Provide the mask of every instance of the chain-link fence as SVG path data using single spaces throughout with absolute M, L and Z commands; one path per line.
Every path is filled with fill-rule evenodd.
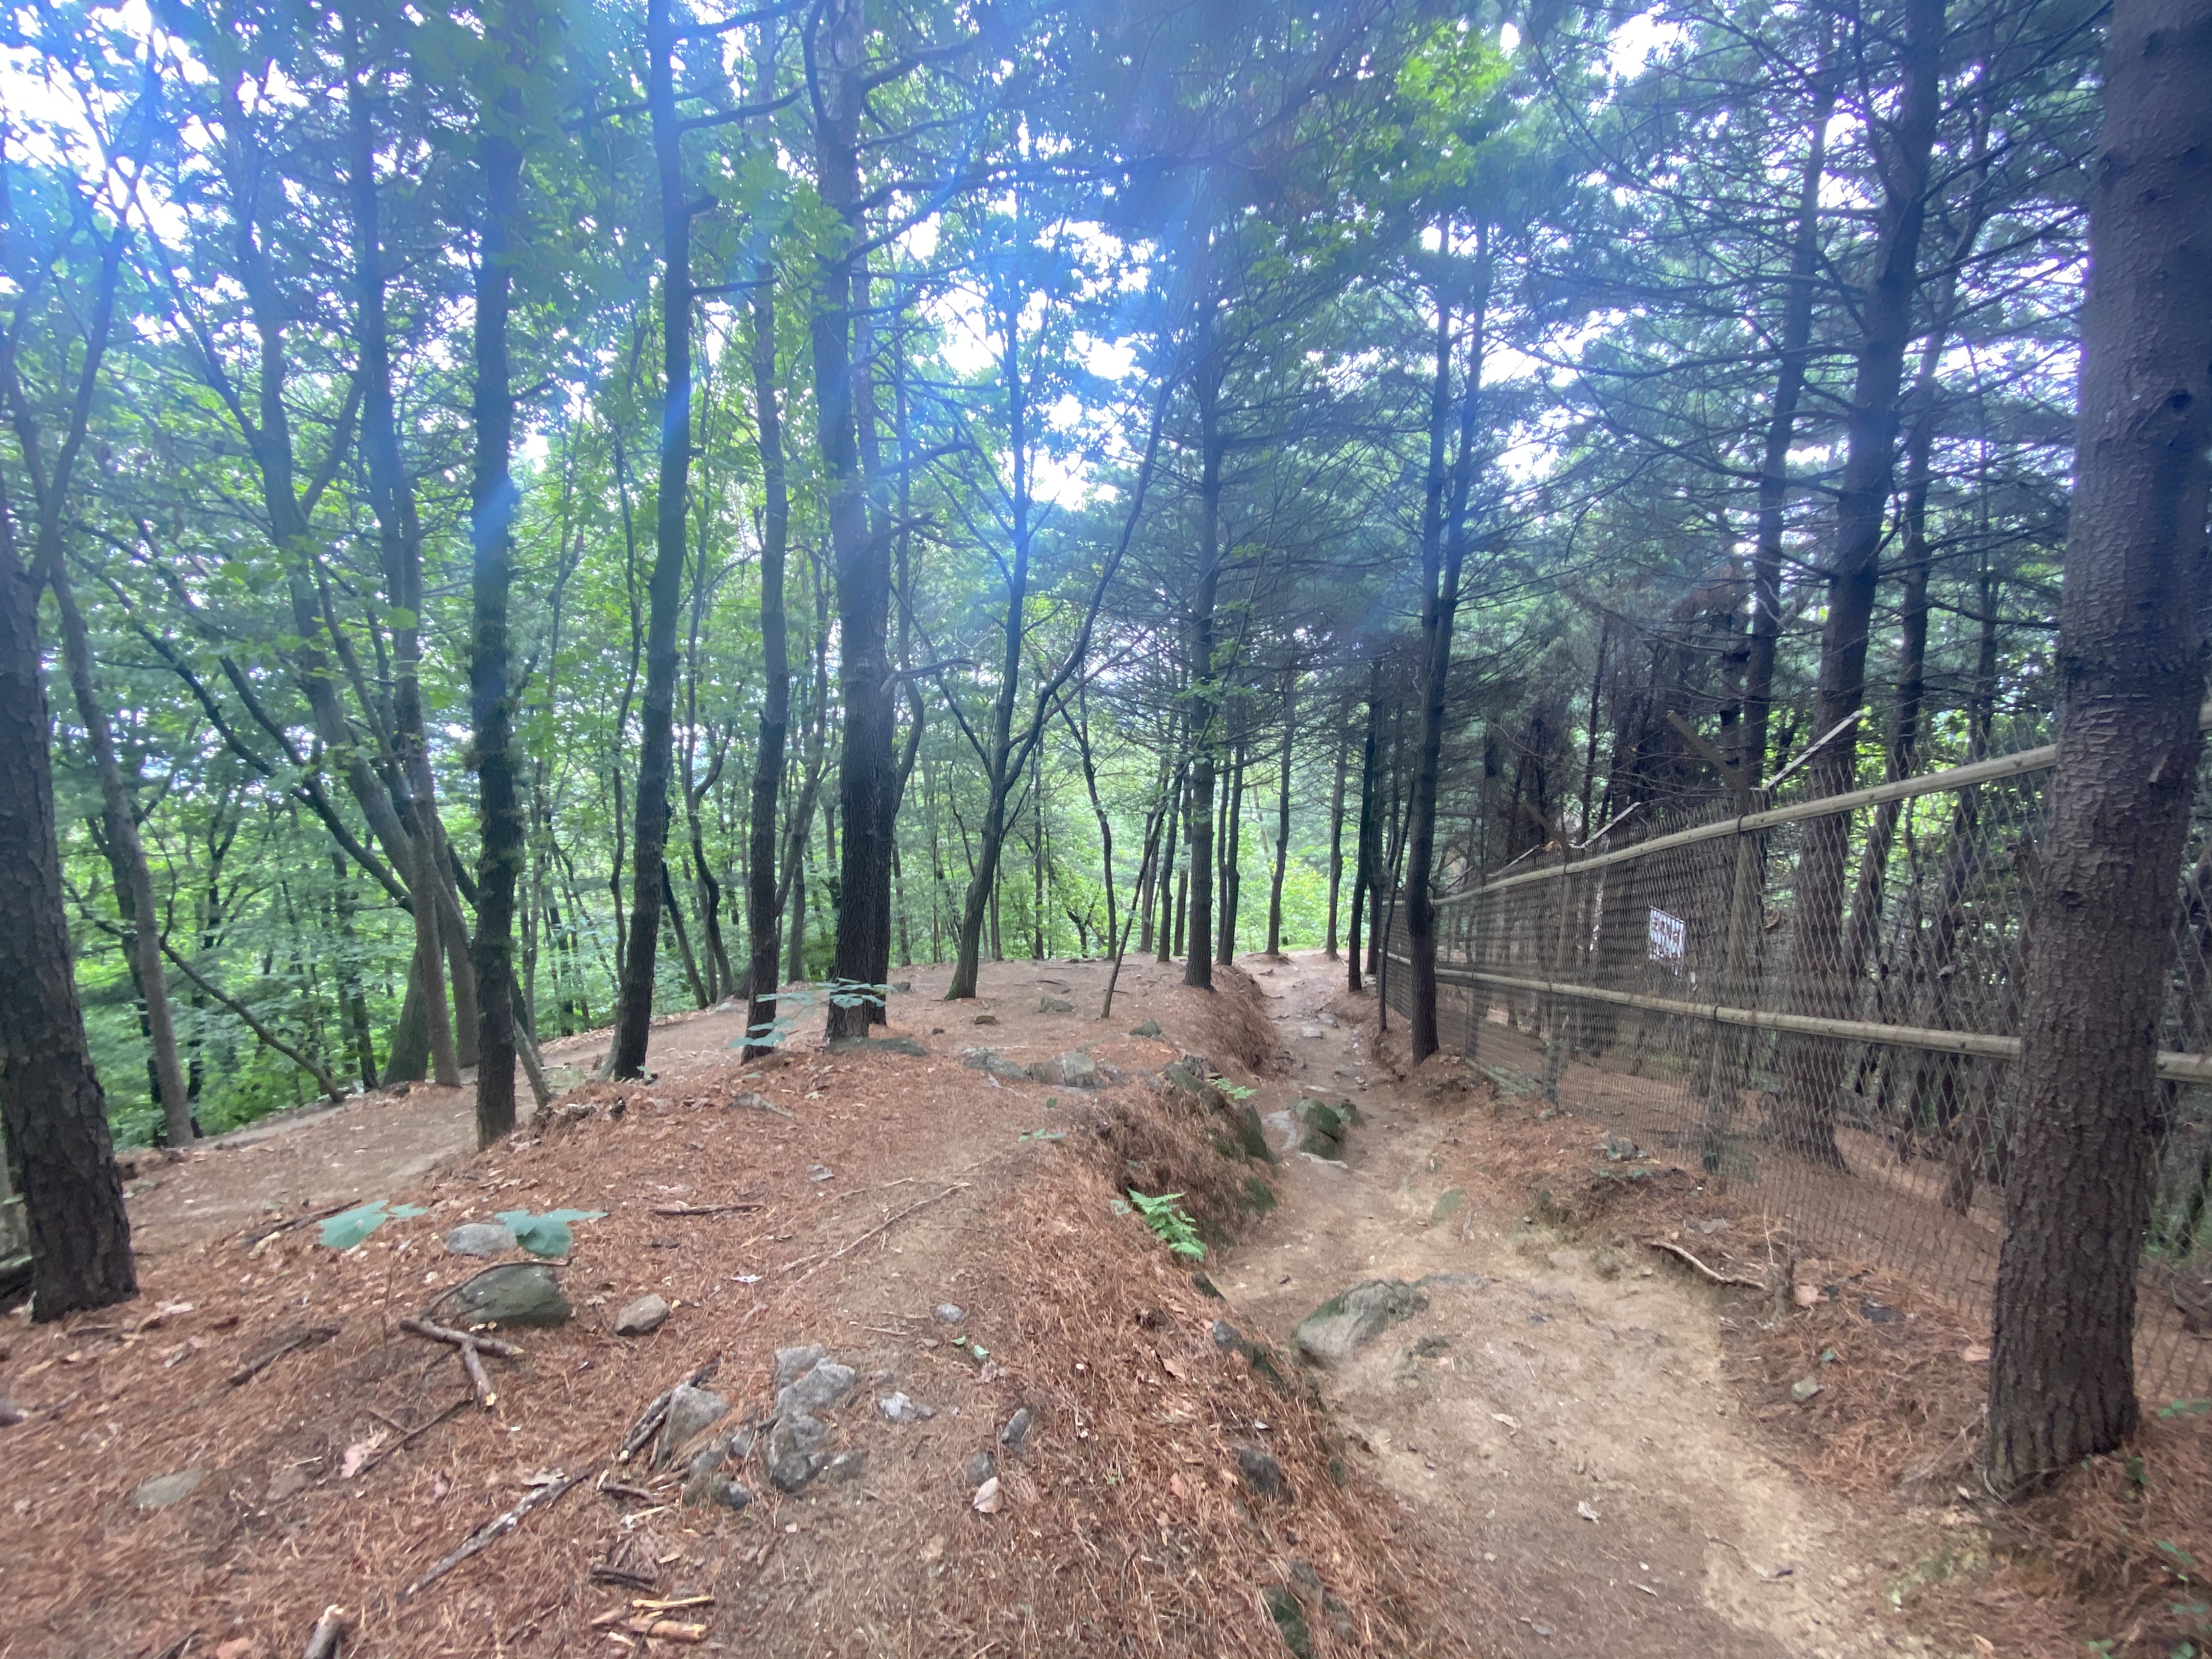
M 1510 1091 L 1533 1093 L 1673 1155 L 1753 1202 L 1813 1248 L 1890 1267 L 1984 1318 L 1996 1283 L 2005 1158 L 2045 789 L 2056 750 L 2046 746 L 1826 799 L 1711 809 L 1675 823 L 1629 824 L 1563 854 L 1556 844 L 1442 902 L 1437 912 L 1440 1036 Z M 2178 948 L 2159 1062 L 2160 1143 L 2138 1321 L 2138 1373 L 2147 1399 L 2212 1391 L 2212 787 L 2201 799 L 2175 920 Z M 1407 990 L 1401 905 L 1391 925 L 1387 995 L 1402 1014 Z

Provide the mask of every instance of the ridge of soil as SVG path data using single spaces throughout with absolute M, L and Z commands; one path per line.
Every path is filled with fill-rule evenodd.
M 1738 1340 L 1759 1300 L 1528 1207 L 1513 1136 L 1583 1136 L 1589 1124 L 1503 1125 L 1483 1097 L 1378 1060 L 1371 999 L 1347 1000 L 1318 953 L 1218 969 L 1213 996 L 1182 987 L 1180 965 L 1130 960 L 1109 1022 L 1095 1019 L 1101 963 L 988 963 L 978 1002 L 941 1002 L 946 969 L 916 969 L 890 1027 L 927 1051 L 829 1054 L 805 1042 L 747 1067 L 729 1049 L 744 1015 L 719 1010 L 659 1023 L 646 1085 L 586 1084 L 603 1034 L 548 1047 L 572 1090 L 510 1143 L 473 1155 L 465 1093 L 418 1088 L 267 1124 L 143 1172 L 131 1190 L 145 1293 L 137 1303 L 49 1327 L 0 1323 L 0 1392 L 28 1415 L 0 1432 L 0 1656 L 268 1655 L 296 1651 L 326 1603 L 350 1610 L 349 1656 L 619 1652 L 591 1623 L 634 1597 L 712 1600 L 663 1616 L 706 1626 L 702 1650 L 787 1655 L 1538 1653 L 1831 1656 L 1986 1650 L 1914 1635 L 1896 1591 L 1929 1555 L 1928 1522 L 1805 1480 L 1810 1455 L 1753 1388 Z M 734 1472 L 755 1496 L 742 1512 L 682 1503 L 676 1479 L 611 1456 L 648 1401 L 711 1358 L 734 1425 L 767 1413 L 775 1349 L 810 1341 L 860 1373 L 830 1449 L 854 1455 L 793 1496 L 767 1480 L 758 1451 Z M 562 1328 L 513 1333 L 525 1357 L 492 1366 L 497 1403 L 434 1420 L 467 1393 L 453 1352 L 396 1326 L 476 1268 L 441 1243 L 457 1222 L 562 1206 L 590 1211 L 559 1273 L 578 1316 Z M 1270 1115 L 1305 1091 L 1358 1103 L 1343 1159 L 1239 1157 L 1233 1123 L 1153 1079 L 1192 1054 Z M 1328 1371 L 1290 1358 L 1297 1321 L 1353 1284 L 1426 1279 L 1427 1308 Z M 1113 1200 L 1124 1187 L 1181 1192 L 1215 1240 L 1200 1283 Z M 552 1471 L 590 1476 L 411 1599 L 398 1592 Z M 986 1043 L 1018 1065 L 1082 1048 L 1125 1080 L 1082 1091 L 969 1068 L 962 1051 Z M 340 1255 L 301 1219 L 369 1198 L 424 1206 Z M 615 1310 L 651 1291 L 675 1307 L 653 1335 L 613 1336 Z M 228 1377 L 287 1332 L 334 1328 L 233 1387 Z M 1000 1485 L 997 1512 L 978 1512 L 967 1464 L 988 1452 Z M 141 1510 L 143 1482 L 197 1470 L 181 1502 Z M 874 1402 L 897 1391 L 934 1409 L 925 1422 L 887 1422 Z M 652 1591 L 592 1580 L 595 1562 L 649 1577 Z M 1035 1424 L 1018 1453 L 998 1433 L 1021 1408 Z

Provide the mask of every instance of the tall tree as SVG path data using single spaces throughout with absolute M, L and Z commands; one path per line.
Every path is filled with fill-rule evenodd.
M 2203 747 L 2197 712 L 2205 690 L 2208 478 L 2212 477 L 2212 4 L 2206 0 L 2116 0 L 2107 29 L 2103 133 L 2090 172 L 2090 276 L 2082 325 L 2076 471 L 2062 595 L 2059 739 L 2035 906 L 1993 1323 L 1985 1475 L 2000 1495 L 2021 1496 L 2134 1432 L 2139 1412 L 2133 1357 L 2138 1267 L 2147 1224 L 2158 1090 L 2153 1068 L 2165 1011 L 2180 865 Z

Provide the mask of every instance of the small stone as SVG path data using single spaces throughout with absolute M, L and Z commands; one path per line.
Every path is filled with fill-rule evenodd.
M 769 1432 L 765 1458 L 771 1479 L 779 1489 L 787 1493 L 798 1492 L 810 1481 L 829 1461 L 822 1450 L 830 1436 L 830 1425 L 801 1413 L 779 1419 Z
M 516 1262 L 489 1268 L 455 1288 L 449 1297 L 463 1310 L 468 1325 L 548 1326 L 566 1322 L 573 1313 L 553 1269 L 541 1264 Z M 450 1298 L 441 1297 L 435 1307 Z
M 925 1420 L 935 1415 L 933 1409 L 913 1400 L 902 1390 L 877 1399 L 877 1409 L 890 1422 L 900 1424 Z
M 858 1372 L 852 1367 L 825 1359 L 819 1362 L 804 1376 L 779 1390 L 775 1407 L 777 1416 L 807 1415 L 837 1406 L 851 1392 L 857 1381 Z
M 1604 1157 L 1609 1161 L 1631 1161 L 1640 1156 L 1640 1149 L 1632 1139 L 1614 1134 L 1608 1134 L 1601 1141 L 1601 1150 Z
M 934 1318 L 940 1322 L 950 1325 L 957 1325 L 963 1322 L 965 1316 L 963 1310 L 958 1305 L 948 1302 L 938 1304 L 933 1310 Z
M 1285 1490 L 1285 1480 L 1279 1462 L 1272 1455 L 1255 1446 L 1240 1445 L 1235 1449 L 1235 1455 L 1240 1472 L 1248 1486 L 1259 1496 L 1272 1499 L 1282 1497 Z
M 1577 1501 L 1576 1511 L 1578 1517 L 1593 1524 L 1600 1522 L 1601 1516 L 1592 1505 L 1586 1501 Z
M 1213 1346 L 1218 1352 L 1245 1352 L 1249 1346 L 1249 1340 L 1226 1321 L 1217 1319 L 1212 1322 L 1210 1334 Z
M 680 1383 L 674 1390 L 663 1424 L 655 1462 L 657 1467 L 665 1467 L 677 1453 L 726 1413 L 730 1407 L 726 1397 L 710 1390 Z
M 902 980 L 890 982 L 889 988 L 892 994 L 910 994 L 913 988 L 912 980 Z
M 1066 1086 L 1087 1089 L 1098 1087 L 1101 1079 L 1099 1069 L 1091 1055 L 1080 1051 L 1069 1051 L 1057 1055 L 1055 1062 L 1059 1073 L 1059 1082 Z
M 1209 1276 L 1201 1271 L 1193 1273 L 1190 1281 L 1193 1286 L 1201 1296 L 1216 1300 L 1225 1300 L 1222 1293 Z
M 979 1484 L 973 1495 L 972 1504 L 977 1512 L 991 1516 L 999 1512 L 1003 1504 L 1003 1500 L 1000 1481 L 995 1475 Z
M 670 1316 L 672 1310 L 666 1300 L 657 1293 L 649 1293 L 628 1303 L 617 1315 L 613 1325 L 615 1334 L 621 1336 L 638 1336 L 649 1334 L 659 1328 Z
M 796 1121 L 794 1115 L 755 1091 L 744 1091 L 734 1097 L 729 1103 L 732 1109 L 770 1115 Z
M 819 1343 L 776 1350 L 774 1374 L 775 1386 L 780 1389 L 809 1371 L 826 1356 L 826 1348 Z
M 827 1182 L 835 1178 L 834 1172 L 828 1166 L 819 1164 L 809 1165 L 807 1173 L 809 1180 L 817 1183 Z
M 1367 1280 L 1322 1304 L 1299 1323 L 1293 1340 L 1300 1356 L 1316 1363 L 1330 1365 L 1346 1358 L 1389 1326 L 1426 1309 L 1429 1298 L 1419 1288 L 1395 1279 Z
M 972 1487 L 979 1486 L 994 1476 L 996 1468 L 995 1455 L 990 1451 L 987 1449 L 975 1452 L 967 1460 L 963 1472 L 968 1483 Z
M 1447 1334 L 1431 1334 L 1419 1337 L 1411 1349 L 1416 1358 L 1435 1358 L 1447 1351 L 1451 1346 L 1451 1340 Z
M 445 1243 L 447 1249 L 456 1255 L 476 1257 L 495 1255 L 517 1248 L 516 1237 L 509 1228 L 498 1223 L 472 1222 L 456 1226 L 446 1236 Z
M 998 1437 L 1000 1444 L 1011 1454 L 1019 1455 L 1034 1421 L 1033 1413 L 1028 1407 L 1023 1407 L 1016 1410 L 1000 1431 Z
M 1000 1022 L 999 1018 L 993 1014 L 987 1013 L 975 1016 L 971 1024 L 979 1026 L 997 1026 Z
M 1033 1080 L 1025 1066 L 988 1048 L 968 1050 L 963 1055 L 963 1063 L 967 1068 L 981 1070 L 998 1078 L 1024 1082 Z
M 687 1504 L 716 1505 L 737 1512 L 749 1507 L 754 1500 L 754 1494 L 733 1476 L 718 1473 L 686 1487 L 684 1499 Z
M 1302 1039 L 1321 1039 L 1325 1034 L 1319 1025 L 1307 1025 L 1301 1028 L 1299 1035 Z
M 167 1508 L 190 1496 L 205 1479 L 204 1471 L 195 1468 L 155 1477 L 143 1483 L 134 1492 L 133 1502 L 139 1510 L 148 1511 Z
M 1289 1652 L 1297 1659 L 1313 1659 L 1310 1631 L 1297 1598 L 1288 1589 L 1279 1585 L 1269 1587 L 1264 1594 L 1267 1609 Z
M 866 1453 L 858 1449 L 840 1453 L 831 1458 L 823 1472 L 823 1479 L 831 1482 L 857 1480 L 865 1473 Z
M 890 1053 L 915 1057 L 926 1057 L 928 1051 L 916 1038 L 902 1035 L 879 1038 L 864 1037 L 844 1037 L 833 1040 L 829 1046 L 831 1052 L 837 1053 L 867 1051 Z
M 1129 1030 L 1128 1035 L 1133 1037 L 1158 1040 L 1164 1036 L 1162 1029 L 1155 1020 L 1148 1018 Z
M 1792 1401 L 1802 1406 L 1823 1390 L 1823 1386 L 1815 1376 L 1807 1376 L 1793 1382 L 1790 1390 Z
M 1062 999 L 1048 996 L 1040 998 L 1039 1012 L 1045 1013 L 1068 1013 L 1074 1012 L 1073 1004 Z

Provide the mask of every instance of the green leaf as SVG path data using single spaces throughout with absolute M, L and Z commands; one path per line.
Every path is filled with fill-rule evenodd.
M 374 1200 L 325 1220 L 319 1226 L 320 1243 L 341 1252 L 358 1246 L 387 1220 L 408 1218 L 427 1213 L 422 1207 L 410 1205 L 387 1207 L 386 1200 Z
M 559 1257 L 567 1255 L 574 1246 L 570 1223 L 605 1218 L 607 1212 L 559 1209 L 538 1216 L 522 1209 L 499 1213 L 495 1218 L 514 1233 L 520 1249 L 540 1257 Z

